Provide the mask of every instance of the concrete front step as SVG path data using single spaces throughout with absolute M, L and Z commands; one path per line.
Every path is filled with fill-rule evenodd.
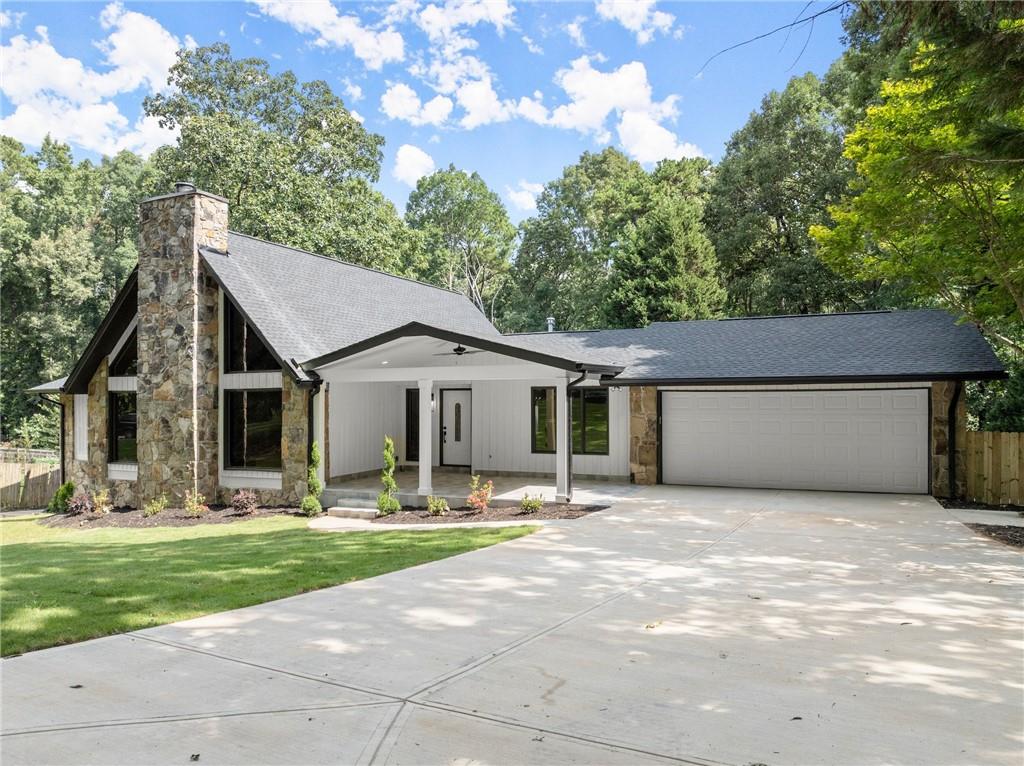
M 359 508 L 353 507 L 332 506 L 327 509 L 327 515 L 340 518 L 360 519 L 371 520 L 376 517 L 377 513 L 376 509 Z

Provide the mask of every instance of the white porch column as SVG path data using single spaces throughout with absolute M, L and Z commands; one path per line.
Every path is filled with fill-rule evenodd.
M 432 495 L 432 423 L 431 400 L 433 381 L 429 379 L 422 379 L 418 381 L 419 397 L 419 453 L 418 457 L 419 477 L 417 493 L 421 496 Z
M 567 502 L 571 500 L 569 489 L 569 419 L 571 411 L 570 404 L 567 395 L 567 381 L 561 377 L 556 385 L 556 502 Z

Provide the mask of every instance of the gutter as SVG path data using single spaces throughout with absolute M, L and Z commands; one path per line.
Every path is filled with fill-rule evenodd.
M 579 377 L 569 382 L 566 387 L 566 400 L 565 405 L 568 434 L 567 477 L 567 484 L 566 491 L 567 501 L 571 501 L 573 490 L 573 450 L 572 433 L 573 433 L 572 424 L 571 391 L 581 383 L 586 380 L 590 373 L 583 371 Z
M 960 401 L 964 386 L 963 380 L 957 380 L 954 389 L 947 412 L 947 426 L 949 493 L 949 497 L 954 499 L 958 497 L 956 490 L 956 470 L 957 466 L 956 455 L 957 445 L 956 441 L 957 429 L 956 412 Z

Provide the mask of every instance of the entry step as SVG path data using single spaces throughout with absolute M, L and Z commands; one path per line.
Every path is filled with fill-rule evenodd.
M 342 518 L 373 520 L 377 515 L 377 509 L 347 507 L 341 506 L 332 506 L 327 509 L 327 515 Z

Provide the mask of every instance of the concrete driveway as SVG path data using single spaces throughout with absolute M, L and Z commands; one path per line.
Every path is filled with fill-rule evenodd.
M 599 515 L 553 526 L 511 543 L 353 584 L 140 632 L 32 653 L 2 662 L 2 763 L 175 763 L 404 764 L 467 763 L 1016 764 L 1024 758 L 1024 558 L 1019 551 L 974 535 L 932 500 L 924 497 L 659 487 L 640 491 Z

